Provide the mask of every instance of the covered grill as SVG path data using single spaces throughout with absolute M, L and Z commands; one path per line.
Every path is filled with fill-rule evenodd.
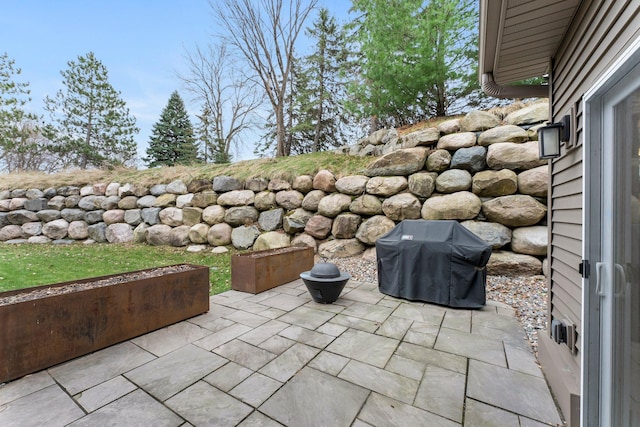
M 435 221 L 419 220 L 403 220 L 393 229 L 378 239 L 376 245 L 379 289 L 382 293 L 396 297 L 444 305 L 452 307 L 479 308 L 485 305 L 486 265 L 491 254 L 491 246 L 456 221 L 440 220 Z

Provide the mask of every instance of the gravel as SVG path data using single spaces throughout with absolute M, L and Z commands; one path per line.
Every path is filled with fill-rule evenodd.
M 537 354 L 537 342 L 538 330 L 546 330 L 547 308 L 547 285 L 545 276 L 517 277 L 495 276 L 487 276 L 486 296 L 488 300 L 501 302 L 510 306 L 514 309 L 517 318 L 522 325 L 533 351 Z M 336 264 L 341 271 L 346 271 L 350 273 L 354 281 L 367 282 L 377 282 L 377 266 L 375 261 L 365 259 L 361 257 L 352 257 L 348 258 L 332 259 L 328 261 Z

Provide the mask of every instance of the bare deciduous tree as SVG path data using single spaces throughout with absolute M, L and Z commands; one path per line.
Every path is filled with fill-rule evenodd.
M 289 154 L 286 149 L 286 133 L 284 115 L 287 90 L 292 70 L 292 60 L 294 56 L 294 45 L 309 14 L 317 4 L 317 0 L 288 0 L 285 5 L 284 0 L 210 0 L 209 3 L 219 23 L 224 29 L 223 38 L 239 52 L 255 75 L 256 81 L 263 89 L 272 108 L 276 122 L 277 156 L 285 156 Z
M 211 148 L 215 159 L 229 159 L 231 146 L 237 147 L 239 135 L 253 124 L 252 116 L 255 111 L 262 103 L 263 98 L 256 89 L 254 82 L 243 77 L 239 71 L 235 69 L 225 45 L 214 46 L 209 45 L 206 52 L 197 47 L 194 52 L 187 52 L 186 57 L 189 68 L 187 75 L 179 76 L 192 96 L 192 100 L 203 103 L 200 119 L 205 141 L 204 153 L 206 161 Z

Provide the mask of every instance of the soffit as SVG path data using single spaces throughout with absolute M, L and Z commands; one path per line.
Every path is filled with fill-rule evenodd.
M 496 84 L 508 84 L 529 78 L 541 76 L 548 72 L 549 62 L 556 52 L 582 0 L 480 0 L 480 31 L 479 74 L 492 73 Z

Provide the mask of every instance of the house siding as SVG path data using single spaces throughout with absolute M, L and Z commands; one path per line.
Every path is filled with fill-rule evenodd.
M 583 1 L 552 62 L 551 75 L 552 93 L 551 106 L 552 118 L 555 122 L 568 113 L 573 116 L 572 124 L 575 136 L 573 146 L 565 147 L 562 157 L 552 162 L 549 204 L 550 208 L 549 307 L 549 325 L 552 320 L 568 320 L 576 325 L 577 336 L 575 349 L 553 343 L 547 335 L 541 339 L 541 362 L 546 371 L 558 372 L 566 377 L 550 381 L 570 425 L 579 425 L 579 419 L 575 419 L 576 409 L 575 388 L 579 381 L 581 353 L 580 343 L 582 326 L 582 278 L 578 268 L 582 259 L 583 156 L 587 155 L 583 150 L 585 119 L 582 109 L 582 97 L 610 67 L 623 50 L 640 34 L 640 0 L 628 1 Z M 549 366 L 561 362 L 566 366 Z

